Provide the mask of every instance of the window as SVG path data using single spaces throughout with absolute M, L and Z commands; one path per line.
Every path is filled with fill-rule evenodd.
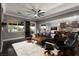
M 8 23 L 8 32 L 24 32 L 24 22 L 16 22 L 14 23 Z
M 17 28 L 18 32 L 24 32 L 24 22 L 19 22 Z

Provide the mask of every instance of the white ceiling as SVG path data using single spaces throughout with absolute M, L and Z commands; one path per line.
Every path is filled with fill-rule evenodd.
M 27 19 L 30 20 L 37 21 L 45 19 L 59 15 L 65 13 L 70 12 L 75 10 L 79 10 L 78 6 L 79 8 L 79 4 L 77 3 L 5 3 L 4 5 L 3 3 L 4 14 L 6 15 L 10 15 L 18 17 L 22 17 Z M 27 12 L 31 10 L 32 9 L 40 10 L 38 9 L 41 9 L 44 13 L 45 11 L 45 15 L 41 17 L 37 18 L 34 18 L 34 14 L 30 13 Z M 20 15 L 18 15 L 18 11 L 19 12 L 23 13 Z

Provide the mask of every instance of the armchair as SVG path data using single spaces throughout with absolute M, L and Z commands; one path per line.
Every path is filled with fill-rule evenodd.
M 57 42 L 61 44 L 57 44 L 58 48 L 59 46 L 59 50 L 63 51 L 63 54 L 66 55 L 74 55 L 75 53 L 74 54 L 76 46 L 78 41 L 77 42 L 78 36 L 78 34 L 76 33 L 69 33 L 65 39 L 65 41 L 61 42 Z

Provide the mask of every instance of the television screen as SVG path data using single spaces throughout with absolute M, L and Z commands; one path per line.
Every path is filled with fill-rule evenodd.
M 57 30 L 57 27 L 51 27 L 51 30 Z

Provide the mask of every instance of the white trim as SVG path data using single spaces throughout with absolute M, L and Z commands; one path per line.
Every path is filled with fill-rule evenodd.
M 15 17 L 22 18 L 29 20 L 28 19 L 30 20 L 30 18 L 21 16 L 11 14 L 7 13 L 3 14 L 6 15 Z
M 1 41 L 1 47 L 0 52 L 2 52 L 3 46 L 2 35 L 2 26 L 1 28 L 1 39 L 0 37 Z M 3 19 L 3 12 L 1 14 L 1 23 Z M 2 5 L 1 3 L 1 7 L 2 9 Z M 3 10 L 4 9 L 1 10 L 2 12 Z
M 26 38 L 24 37 L 18 37 L 14 38 L 5 39 L 2 41 L 8 41 L 12 40 L 21 39 Z
M 0 52 L 2 52 L 3 46 L 3 41 L 1 41 L 1 48 Z

